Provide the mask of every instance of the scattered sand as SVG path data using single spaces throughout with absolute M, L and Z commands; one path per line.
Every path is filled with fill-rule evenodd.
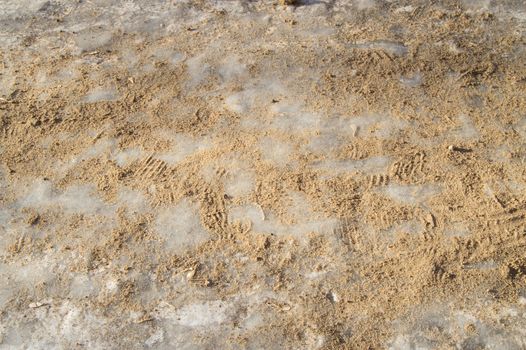
M 525 10 L 521 1 L 330 1 L 146 1 L 142 2 L 116 1 L 104 6 L 88 1 L 5 1 L 0 17 L 5 32 L 0 34 L 0 235 L 0 348 L 17 348 L 300 349 L 526 349 L 526 91 Z

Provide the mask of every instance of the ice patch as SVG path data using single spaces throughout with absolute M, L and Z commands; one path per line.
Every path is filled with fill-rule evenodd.
M 150 207 L 146 199 L 142 193 L 125 187 L 119 189 L 118 193 L 117 206 L 125 207 L 130 210 L 134 212 L 142 213 L 148 210 Z
M 113 101 L 118 99 L 118 93 L 116 89 L 114 88 L 109 88 L 99 87 L 89 92 L 83 97 L 82 101 L 86 103 L 93 103 L 107 101 Z
M 209 239 L 209 235 L 202 226 L 198 212 L 198 206 L 185 199 L 184 199 L 174 207 L 164 209 L 159 212 L 155 221 L 155 228 L 158 234 L 165 240 L 166 249 L 174 252 L 180 254 L 186 250 L 194 248 L 205 242 Z
M 136 148 L 128 148 L 130 149 L 121 150 L 115 151 L 117 152 L 112 152 L 113 154 L 112 158 L 116 163 L 119 167 L 124 167 L 128 165 L 134 161 L 140 158 L 143 152 L 140 149 Z
M 235 56 L 225 58 L 217 70 L 220 77 L 224 82 L 228 82 L 232 80 L 242 78 L 245 74 L 246 66 L 240 62 L 239 57 Z
M 453 237 L 464 237 L 470 235 L 471 232 L 466 224 L 461 222 L 455 222 L 457 223 L 453 223 L 446 228 L 445 231 L 445 235 Z
M 255 186 L 255 176 L 253 172 L 249 170 L 237 169 L 239 170 L 230 172 L 224 182 L 224 189 L 226 194 L 233 197 L 242 197 L 250 194 L 254 190 Z
M 409 76 L 405 76 L 400 78 L 400 82 L 404 85 L 412 88 L 420 86 L 422 83 L 422 76 L 421 74 L 417 72 L 412 75 Z
M 66 162 L 59 165 L 56 170 L 59 175 L 64 175 L 71 169 L 82 162 L 100 156 L 106 152 L 116 149 L 116 140 L 103 138 L 97 140 L 93 145 L 89 146 L 81 153 L 76 157 L 71 158 Z
M 410 221 L 405 221 L 395 225 L 387 230 L 388 232 L 397 233 L 419 234 L 426 230 L 422 222 L 417 220 L 412 220 Z
M 205 151 L 211 148 L 213 144 L 209 139 L 205 138 L 199 139 L 185 135 L 181 134 L 176 134 L 174 137 L 168 136 L 171 140 L 173 144 L 172 150 L 166 153 L 160 154 L 156 157 L 159 159 L 164 161 L 170 165 L 176 165 L 192 155 Z
M 474 124 L 471 119 L 466 116 L 462 115 L 457 118 L 460 120 L 461 126 L 453 131 L 451 136 L 456 137 L 462 139 L 473 139 L 478 138 L 479 134 Z
M 257 108 L 265 107 L 271 104 L 272 98 L 283 91 L 283 87 L 279 82 L 271 80 L 266 80 L 251 84 L 250 84 L 241 91 L 231 95 L 225 99 L 225 107 L 229 110 L 233 112 L 242 114 L 250 112 Z M 259 119 L 252 118 L 242 120 L 242 126 L 249 128 L 257 128 L 261 122 Z
M 523 117 L 513 128 L 522 138 L 526 140 L 526 117 Z
M 73 277 L 70 287 L 69 295 L 74 298 L 83 298 L 94 295 L 97 293 L 96 287 L 90 279 L 89 276 L 81 275 Z
M 406 55 L 408 51 L 406 46 L 404 44 L 397 42 L 385 40 L 378 40 L 374 41 L 352 44 L 349 46 L 352 48 L 363 49 L 376 50 L 380 50 L 388 52 L 397 56 L 401 56 Z
M 153 333 L 145 342 L 145 344 L 147 347 L 151 347 L 155 345 L 156 344 L 162 343 L 164 340 L 164 331 L 161 329 L 159 329 Z
M 374 0 L 356 0 L 356 5 L 359 10 L 363 10 L 370 9 L 376 6 L 376 1 Z
M 24 194 L 18 203 L 21 207 L 43 208 L 57 207 L 69 214 L 102 214 L 106 215 L 110 213 L 111 209 L 95 195 L 96 191 L 93 185 L 77 185 L 69 187 L 63 191 L 59 191 L 52 186 L 51 182 L 42 180 L 37 180 L 32 185 Z
M 485 10 L 489 9 L 491 2 L 491 0 L 461 0 L 462 5 L 467 9 L 476 10 Z
M 414 11 L 414 7 L 411 5 L 406 6 L 400 7 L 394 10 L 394 13 L 409 13 Z
M 229 319 L 232 306 L 222 301 L 217 300 L 215 301 L 210 301 L 200 304 L 194 304 L 186 305 L 176 311 L 173 317 L 175 322 L 181 325 L 189 327 L 207 327 L 224 323 Z
M 295 133 L 316 130 L 319 128 L 321 121 L 321 117 L 314 113 L 304 111 L 300 104 L 292 104 L 280 103 L 272 106 L 271 110 L 275 115 L 271 125 L 274 128 L 282 132 L 291 133 L 291 132 Z
M 464 263 L 463 268 L 469 270 L 490 270 L 498 268 L 498 265 L 493 260 L 489 260 L 487 261 L 483 261 L 475 263 L 469 264 L 465 264 Z
M 206 63 L 204 55 L 199 55 L 186 60 L 187 70 L 190 77 L 189 86 L 194 87 L 202 83 L 211 73 L 211 69 L 210 64 Z
M 75 43 L 79 49 L 83 52 L 88 52 L 93 51 L 110 43 L 113 37 L 112 33 L 108 31 L 94 30 L 88 30 L 79 34 L 75 38 Z
M 232 197 L 241 197 L 251 194 L 255 187 L 255 179 L 256 177 L 253 171 L 247 162 L 242 161 L 234 157 L 225 157 L 220 164 L 226 171 L 226 175 L 223 181 L 224 189 L 226 194 Z
M 266 137 L 261 139 L 258 145 L 263 160 L 271 163 L 277 166 L 282 167 L 289 163 L 291 155 L 293 154 L 293 148 L 291 144 L 284 142 L 274 138 Z
M 417 205 L 425 203 L 428 200 L 441 192 L 441 187 L 435 184 L 419 185 L 408 185 L 390 184 L 383 189 L 383 193 L 385 194 L 394 200 L 406 204 L 413 205 Z

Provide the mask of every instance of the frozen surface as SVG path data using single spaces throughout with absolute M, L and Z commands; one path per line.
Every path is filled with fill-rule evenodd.
M 522 0 L 465 0 L 454 2 L 355 0 L 299 1 L 296 6 L 279 5 L 277 1 L 212 0 L 201 1 L 119 0 L 3 0 L 0 7 L 0 349 L 137 349 L 287 349 L 363 348 L 412 349 L 526 349 L 526 266 L 523 258 L 526 185 L 524 178 L 526 127 L 522 90 L 526 14 Z
M 188 249 L 195 248 L 209 239 L 209 235 L 201 225 L 198 214 L 198 207 L 194 204 L 186 200 L 181 200 L 176 206 L 163 209 L 158 214 L 155 221 L 155 228 L 157 232 L 164 241 L 167 249 L 181 253 Z

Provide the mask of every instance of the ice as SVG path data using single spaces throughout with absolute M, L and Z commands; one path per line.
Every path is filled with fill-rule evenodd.
M 113 36 L 110 31 L 100 30 L 87 30 L 79 34 L 75 38 L 75 42 L 77 46 L 81 52 L 90 52 L 103 47 L 107 45 L 111 42 Z
M 321 118 L 318 114 L 305 111 L 301 104 L 278 103 L 273 105 L 271 109 L 275 116 L 272 122 L 272 127 L 282 132 L 288 132 L 286 133 L 294 132 L 294 133 L 317 130 L 319 127 L 321 122 Z
M 70 158 L 70 159 L 63 163 L 59 163 L 60 165 L 54 169 L 60 176 L 64 176 L 67 172 L 76 166 L 84 161 L 99 157 L 105 153 L 113 151 L 116 149 L 116 140 L 114 139 L 100 138 L 91 145 L 85 148 L 80 154 L 75 157 Z
M 138 148 L 129 148 L 124 150 L 120 150 L 113 152 L 112 158 L 116 163 L 119 167 L 124 167 L 128 165 L 142 156 L 143 152 Z
M 56 207 L 70 214 L 109 214 L 111 209 L 95 195 L 96 189 L 91 185 L 77 185 L 71 186 L 64 190 L 59 190 L 55 189 L 50 181 L 40 180 L 36 180 L 30 187 L 21 198 L 18 203 L 21 207 L 44 208 Z
M 417 220 L 412 220 L 408 221 L 404 221 L 400 223 L 395 225 L 387 230 L 388 232 L 399 233 L 419 234 L 425 231 L 425 228 L 422 222 Z
M 255 179 L 256 177 L 248 162 L 240 160 L 236 154 L 225 156 L 220 162 L 220 167 L 226 170 L 226 175 L 223 180 L 224 189 L 226 194 L 233 197 L 241 197 L 249 195 L 255 188 Z
M 523 117 L 513 128 L 525 141 L 526 139 L 526 117 Z
M 467 236 L 471 233 L 466 223 L 462 222 L 456 222 L 447 226 L 445 230 L 445 234 L 448 236 L 456 237 L 454 236 L 461 237 Z
M 254 190 L 255 186 L 255 176 L 253 171 L 239 168 L 234 170 L 229 171 L 228 175 L 224 183 L 224 189 L 226 194 L 233 197 L 242 197 L 250 194 Z
M 177 65 L 183 61 L 184 61 L 185 57 L 186 57 L 183 53 L 177 52 L 170 48 L 164 47 L 156 47 L 156 48 L 152 50 L 152 55 L 157 58 L 167 62 L 173 65 Z
M 268 137 L 263 137 L 258 144 L 261 155 L 263 160 L 271 163 L 276 166 L 282 167 L 286 165 L 290 162 L 290 158 L 294 151 L 293 147 L 290 143 L 284 142 L 274 138 Z
M 405 6 L 397 8 L 396 8 L 394 12 L 397 13 L 409 13 L 413 11 L 414 11 L 415 8 L 411 5 L 407 5 L 409 6 Z
M 88 94 L 83 97 L 82 101 L 86 103 L 92 103 L 108 101 L 113 101 L 118 99 L 118 93 L 116 89 L 112 88 L 102 87 L 100 87 L 90 91 Z
M 138 191 L 123 187 L 118 190 L 117 206 L 125 207 L 133 212 L 141 213 L 145 212 L 150 209 L 150 207 L 146 199 L 142 193 Z
M 212 141 L 207 138 L 197 138 L 182 134 L 177 134 L 172 136 L 170 135 L 165 135 L 163 136 L 171 140 L 173 145 L 171 150 L 168 152 L 159 154 L 157 158 L 164 161 L 170 165 L 176 165 L 192 155 L 211 149 L 213 145 Z
M 312 167 L 314 168 L 331 174 L 331 176 L 336 176 L 343 173 L 362 172 L 366 174 L 373 174 L 386 173 L 391 163 L 391 158 L 384 156 L 377 156 L 369 158 L 357 160 L 327 160 L 314 163 Z
M 98 292 L 94 284 L 87 275 L 77 275 L 72 279 L 70 287 L 69 294 L 72 298 L 83 298 L 94 295 Z
M 316 154 L 327 154 L 339 148 L 343 144 L 343 140 L 337 135 L 333 134 L 325 134 L 325 133 L 320 136 L 311 138 L 306 146 L 302 147 L 305 152 Z
M 247 114 L 258 108 L 269 106 L 274 97 L 284 91 L 282 84 L 279 81 L 267 79 L 258 80 L 250 82 L 240 91 L 229 96 L 225 100 L 225 107 L 234 113 Z M 259 128 L 261 121 L 253 116 L 248 118 L 244 118 L 241 122 L 244 127 L 249 128 Z
M 476 139 L 479 135 L 477 129 L 472 121 L 469 117 L 462 115 L 458 117 L 458 119 L 461 124 L 461 126 L 453 131 L 451 136 L 459 138 L 463 140 L 465 140 Z
M 467 9 L 476 10 L 485 10 L 489 9 L 491 2 L 491 0 L 462 0 L 461 2 L 463 6 Z
M 10 222 L 13 218 L 13 212 L 7 208 L 0 208 L 0 228 L 4 230 L 6 230 Z
M 218 69 L 218 73 L 221 79 L 225 82 L 229 82 L 229 81 L 242 78 L 245 74 L 246 70 L 246 66 L 240 62 L 239 57 L 235 56 L 231 56 L 224 59 Z
M 215 300 L 202 303 L 197 303 L 186 305 L 176 311 L 172 317 L 175 322 L 181 325 L 189 327 L 208 327 L 226 322 L 229 318 L 232 307 L 231 305 L 219 300 Z
M 359 10 L 371 9 L 372 8 L 376 6 L 376 1 L 374 0 L 356 0 L 356 5 Z
M 441 191 L 441 187 L 435 184 L 417 185 L 410 185 L 390 184 L 383 189 L 383 193 L 390 197 L 394 200 L 405 204 L 414 205 L 418 205 L 423 204 L 427 201 L 434 196 L 438 195 Z
M 210 238 L 208 234 L 202 225 L 199 216 L 198 207 L 187 199 L 183 199 L 176 206 L 163 209 L 159 212 L 155 220 L 155 228 L 157 233 L 164 239 L 167 250 L 172 251 L 177 254 L 183 254 L 187 249 L 192 249 L 205 242 Z
M 402 43 L 392 41 L 384 40 L 373 41 L 353 44 L 350 45 L 351 48 L 363 49 L 376 50 L 381 50 L 393 54 L 397 56 L 402 56 L 406 55 L 408 51 L 406 46 Z
M 389 350 L 430 350 L 434 348 L 433 345 L 428 343 L 423 340 L 415 340 L 410 337 L 406 335 L 398 335 L 394 340 L 388 347 Z
M 400 78 L 400 82 L 404 85 L 412 88 L 420 86 L 422 83 L 422 76 L 421 74 L 417 72 L 412 75 L 408 76 L 404 76 Z
M 186 63 L 189 76 L 190 76 L 189 87 L 193 87 L 197 86 L 203 82 L 211 73 L 211 69 L 210 65 L 206 62 L 206 58 L 204 55 L 200 55 L 187 59 Z
M 483 261 L 475 263 L 469 264 L 464 264 L 463 267 L 464 269 L 471 270 L 475 269 L 476 270 L 490 270 L 498 268 L 498 266 L 493 260 L 489 260 L 487 261 Z
M 145 341 L 145 345 L 148 347 L 151 347 L 157 344 L 159 344 L 163 342 L 164 340 L 164 331 L 160 328 L 159 328 Z
M 245 92 L 241 92 L 228 96 L 225 100 L 225 104 L 226 108 L 233 112 L 241 114 L 247 112 L 252 106 L 253 100 L 251 97 L 249 92 L 243 91 Z

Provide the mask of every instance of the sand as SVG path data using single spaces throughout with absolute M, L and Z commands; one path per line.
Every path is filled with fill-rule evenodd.
M 0 348 L 19 349 L 526 349 L 526 93 L 525 8 L 521 1 L 250 1 L 62 1 L 6 1 L 0 12 L 0 238 Z

